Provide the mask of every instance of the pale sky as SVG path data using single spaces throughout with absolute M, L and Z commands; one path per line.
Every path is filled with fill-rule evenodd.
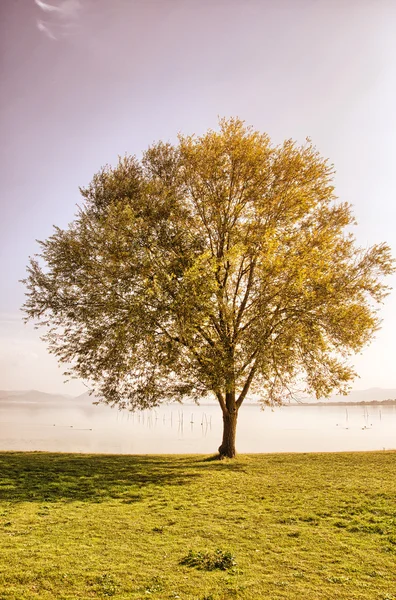
M 396 4 L 395 0 L 96 0 L 0 0 L 1 87 L 0 106 L 1 159 L 0 280 L 0 389 L 39 389 L 43 391 L 76 394 L 86 389 L 79 381 L 64 386 L 62 372 L 31 326 L 24 326 L 19 308 L 23 302 L 24 287 L 17 281 L 24 277 L 28 257 L 39 249 L 35 241 L 50 236 L 53 224 L 64 227 L 71 221 L 80 200 L 78 186 L 85 186 L 102 164 L 114 164 L 123 153 L 138 154 L 156 139 L 175 141 L 177 132 L 200 133 L 217 124 L 218 116 L 237 116 L 270 135 L 275 144 L 291 137 L 302 143 L 308 135 L 336 169 L 336 191 L 340 199 L 352 203 L 359 224 L 354 233 L 361 247 L 387 240 L 396 256 L 396 204 L 394 178 L 396 159 Z M 387 300 L 382 312 L 383 328 L 372 343 L 355 362 L 360 377 L 353 386 L 357 389 L 372 387 L 396 388 L 396 290 Z M 396 288 L 396 277 L 388 282 Z

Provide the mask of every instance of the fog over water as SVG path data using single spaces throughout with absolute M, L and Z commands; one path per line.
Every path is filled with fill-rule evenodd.
M 155 410 L 136 413 L 121 411 L 102 405 L 98 406 L 84 405 L 73 402 L 40 404 L 2 401 L 0 405 L 0 450 L 13 450 L 28 451 L 33 450 L 66 452 L 142 454 L 147 453 L 214 453 L 221 442 L 222 422 L 221 411 L 217 405 L 167 405 Z M 318 406 L 303 406 L 293 405 L 263 410 L 257 405 L 247 404 L 240 409 L 237 433 L 237 448 L 240 453 L 281 452 L 346 451 L 396 449 L 396 405 Z

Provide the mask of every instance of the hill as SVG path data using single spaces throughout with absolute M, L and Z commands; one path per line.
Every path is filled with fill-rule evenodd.
M 45 403 L 60 403 L 73 402 L 74 400 L 73 396 L 46 393 L 36 390 L 24 390 L 20 391 L 10 390 L 0 390 L 0 401 L 2 402 L 42 404 Z
M 0 390 L 0 402 L 37 403 L 37 404 L 54 403 L 69 403 L 88 406 L 93 404 L 97 398 L 93 395 L 86 392 L 74 397 L 66 394 L 52 394 L 43 392 L 36 390 Z M 396 403 L 396 389 L 371 388 L 364 390 L 354 390 L 348 396 L 333 395 L 328 399 L 324 399 L 317 401 L 314 399 L 305 399 L 299 404 L 300 406 L 309 405 L 359 404 Z M 257 398 L 251 397 L 250 399 L 246 399 L 246 403 L 253 404 L 257 402 Z M 201 405 L 210 404 L 217 404 L 214 400 L 212 403 L 204 402 Z
M 346 396 L 334 395 L 329 398 L 314 403 L 321 404 L 331 404 L 348 403 L 346 404 L 375 403 L 384 402 L 388 401 L 396 403 L 396 389 L 385 389 L 376 387 L 364 390 L 353 390 Z

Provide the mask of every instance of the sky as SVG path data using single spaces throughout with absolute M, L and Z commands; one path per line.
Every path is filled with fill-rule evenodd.
M 199 134 L 217 126 L 218 116 L 238 116 L 257 129 L 269 133 L 275 145 L 290 137 L 302 143 L 308 135 L 321 153 L 336 166 L 335 190 L 340 200 L 351 202 L 358 224 L 354 232 L 359 246 L 366 247 L 386 240 L 396 256 L 396 204 L 394 178 L 396 159 L 396 35 L 396 2 L 388 0 L 108 0 L 0 0 L 0 169 L 1 173 L 0 264 L 0 389 L 38 389 L 48 392 L 78 394 L 86 389 L 80 381 L 65 384 L 62 372 L 32 326 L 23 324 L 20 308 L 24 300 L 23 278 L 29 257 L 39 250 L 36 240 L 50 236 L 54 224 L 63 228 L 72 221 L 81 199 L 78 188 L 86 185 L 103 164 L 116 164 L 118 155 L 139 154 L 156 140 L 175 141 L 178 132 Z M 354 362 L 360 377 L 354 384 L 355 390 L 373 387 L 396 388 L 396 291 L 389 296 L 382 309 L 383 326 L 370 346 Z M 396 288 L 395 276 L 387 282 Z

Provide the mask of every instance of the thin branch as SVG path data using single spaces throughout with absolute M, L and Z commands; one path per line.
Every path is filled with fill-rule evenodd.
M 205 331 L 202 327 L 198 325 L 196 328 L 196 329 L 210 346 L 213 348 L 216 348 L 216 344 L 212 339 Z
M 253 277 L 257 259 L 255 257 L 250 264 L 248 280 L 246 286 L 246 290 L 237 314 L 236 320 L 234 328 L 234 338 L 236 337 L 243 315 L 249 296 L 252 287 L 253 281 Z
M 257 360 L 256 360 L 252 367 L 245 383 L 236 403 L 237 409 L 239 409 L 244 400 L 249 389 L 255 374 L 257 370 L 258 366 Z
M 225 401 L 223 396 L 220 390 L 216 390 L 215 393 L 220 405 L 223 412 L 226 412 L 227 409 Z

